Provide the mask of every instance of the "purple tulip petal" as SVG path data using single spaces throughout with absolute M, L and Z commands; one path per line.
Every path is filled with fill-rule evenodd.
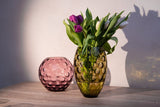
M 78 22 L 78 24 L 81 24 L 83 21 L 83 17 L 80 15 L 77 16 Z
M 71 15 L 69 18 L 69 20 L 77 24 L 78 24 L 78 20 L 76 16 L 75 15 Z
M 81 15 L 75 16 L 76 15 L 71 15 L 69 18 L 70 21 L 74 22 L 74 23 L 79 25 L 80 24 L 83 22 L 83 17 Z
M 74 26 L 75 32 L 82 32 L 83 28 L 79 25 L 76 25 Z

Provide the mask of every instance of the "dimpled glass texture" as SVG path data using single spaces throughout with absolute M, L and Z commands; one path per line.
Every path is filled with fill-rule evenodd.
M 82 48 L 77 48 L 76 55 L 75 53 L 74 63 L 75 77 L 77 84 L 82 94 L 86 97 L 92 98 L 94 97 L 98 97 L 98 96 L 102 89 L 105 81 L 107 69 L 107 59 L 106 54 L 103 48 L 100 48 L 99 50 L 99 54 L 95 62 L 93 64 L 93 60 L 90 61 L 86 63 L 83 63 L 83 61 L 80 56 L 81 52 L 82 52 Z M 88 71 L 85 69 L 83 68 L 86 68 L 86 64 L 89 64 L 87 63 L 91 63 L 94 65 L 91 65 L 88 69 Z M 89 56 L 89 57 L 93 55 L 91 54 L 87 55 Z M 90 51 L 92 50 L 88 50 L 89 53 L 91 53 Z M 88 73 L 88 74 L 86 77 L 87 71 Z
M 50 58 L 46 58 L 41 64 L 39 68 L 39 78 L 41 82 L 44 86 L 46 88 L 51 91 L 64 91 L 70 84 L 72 80 L 74 72 L 74 68 L 72 64 L 71 65 L 70 61 L 63 57 L 48 57 Z

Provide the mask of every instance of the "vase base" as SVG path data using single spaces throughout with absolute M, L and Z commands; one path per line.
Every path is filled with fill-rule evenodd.
M 84 97 L 89 98 L 97 98 L 98 96 L 99 95 L 94 96 L 86 95 L 83 94 Z
M 98 97 L 99 94 L 103 86 L 104 82 L 93 83 L 83 82 L 77 82 L 79 88 L 84 97 L 90 98 L 94 98 Z

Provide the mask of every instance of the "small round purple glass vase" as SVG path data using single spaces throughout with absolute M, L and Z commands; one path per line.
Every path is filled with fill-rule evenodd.
M 39 78 L 41 82 L 44 86 L 46 88 L 51 91 L 64 91 L 70 84 L 72 80 L 74 72 L 74 68 L 72 64 L 71 64 L 69 60 L 63 57 L 49 57 L 45 59 L 41 64 L 39 68 Z

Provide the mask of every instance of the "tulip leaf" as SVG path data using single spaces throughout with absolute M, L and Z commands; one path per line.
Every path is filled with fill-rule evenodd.
M 92 20 L 92 14 L 88 8 L 87 7 L 86 13 L 86 17 L 83 23 L 83 28 L 88 32 L 85 32 L 87 35 L 90 29 L 90 24 Z
M 109 33 L 106 35 L 106 36 L 101 38 L 98 42 L 98 46 L 100 47 L 104 45 L 106 41 L 109 41 L 107 40 L 111 39 L 112 35 L 116 32 L 114 31 Z
M 116 30 L 119 28 L 120 24 L 124 22 L 125 20 L 126 22 L 128 18 L 130 14 L 130 12 L 121 22 L 120 21 L 116 27 Z
M 117 14 L 116 12 L 112 17 L 109 18 L 110 23 Z
M 81 11 L 81 15 L 84 20 L 84 16 L 82 12 Z
M 109 32 L 113 29 L 117 22 L 120 17 L 120 15 L 125 11 L 120 12 L 118 15 L 115 14 L 112 19 L 107 29 L 107 30 L 103 36 L 104 38 L 106 36 L 108 32 Z
M 97 21 L 99 21 L 98 15 L 93 21 L 92 20 L 90 24 L 91 34 L 94 35 L 96 31 L 96 25 Z
M 83 19 L 84 20 L 84 16 L 82 12 L 81 11 L 81 15 Z M 81 23 L 82 28 L 84 24 L 84 21 Z
M 85 19 L 82 24 L 83 30 L 86 34 L 87 32 L 87 27 L 86 29 L 87 21 L 86 19 Z
M 76 24 L 68 19 L 67 20 L 73 31 L 74 31 L 74 27 Z
M 66 32 L 69 38 L 72 42 L 80 47 L 82 47 L 82 44 L 83 38 L 80 34 L 79 36 L 77 32 L 76 34 L 72 29 L 71 26 L 66 23 L 65 20 L 63 22 L 66 27 Z
M 115 44 L 112 48 L 110 45 L 108 42 L 108 40 L 103 46 L 103 47 L 107 52 L 107 54 L 112 54 L 114 52 L 116 45 L 117 47 L 118 41 L 117 37 L 111 37 L 111 40 L 115 41 Z
M 91 45 L 92 41 L 94 37 L 95 36 L 89 35 L 86 36 L 88 37 L 83 40 L 83 44 L 82 55 L 84 55 L 88 46 Z
M 91 11 L 87 8 L 86 13 L 86 17 L 88 20 L 92 20 L 92 15 Z
M 83 30 L 85 31 L 86 35 L 88 31 L 90 26 L 90 21 L 92 20 L 85 19 L 83 23 Z
M 99 24 L 97 31 L 95 34 L 96 37 L 100 35 L 104 27 L 105 21 L 104 22 L 105 18 L 106 17 L 102 18 L 102 19 Z
M 96 33 L 95 34 L 96 38 L 97 36 L 97 40 L 98 40 L 102 39 L 102 35 L 105 33 L 105 29 L 104 28 L 105 24 L 107 21 L 110 14 L 109 12 L 104 18 L 103 17 L 99 25 Z
M 106 52 L 107 50 L 107 54 L 110 54 L 111 52 L 111 47 L 109 43 L 107 41 L 103 46 L 103 47 L 105 50 Z
M 105 23 L 107 21 L 110 14 L 109 12 L 106 17 L 105 15 L 105 21 L 104 19 Z

